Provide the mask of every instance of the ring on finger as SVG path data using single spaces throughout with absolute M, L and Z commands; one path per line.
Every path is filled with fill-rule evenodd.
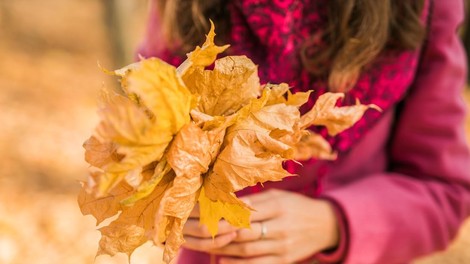
M 267 232 L 268 231 L 267 228 L 266 224 L 264 222 L 260 222 L 261 231 L 260 238 L 258 239 L 262 240 L 266 238 Z

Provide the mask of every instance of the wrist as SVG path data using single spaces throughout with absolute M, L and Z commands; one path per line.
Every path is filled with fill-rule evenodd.
M 327 200 L 315 199 L 314 202 L 317 209 L 316 212 L 320 212 L 315 216 L 314 222 L 316 226 L 316 232 L 318 232 L 318 226 L 322 227 L 320 228 L 322 236 L 319 246 L 320 251 L 330 250 L 335 248 L 339 245 L 340 239 L 340 233 L 339 220 L 337 215 L 336 210 L 333 204 Z M 318 235 L 318 233 L 315 234 Z
M 326 197 L 321 197 L 320 199 L 327 202 L 331 205 L 336 216 L 337 229 L 338 233 L 337 237 L 338 241 L 335 247 L 327 248 L 319 253 L 315 254 L 314 258 L 321 263 L 341 263 L 346 256 L 348 248 L 348 230 L 347 221 L 340 205 L 333 199 Z

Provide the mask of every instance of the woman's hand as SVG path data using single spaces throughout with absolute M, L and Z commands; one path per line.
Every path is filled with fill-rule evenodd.
M 237 235 L 238 228 L 232 226 L 224 220 L 219 221 L 218 228 L 218 233 L 215 238 L 213 238 L 205 225 L 201 225 L 199 219 L 199 207 L 197 204 L 191 213 L 189 218 L 184 226 L 183 231 L 185 242 L 182 246 L 186 248 L 198 251 L 203 251 L 208 252 L 217 248 L 220 248 L 227 245 L 235 239 Z
M 310 198 L 296 193 L 279 190 L 271 190 L 245 197 L 256 211 L 252 213 L 252 229 L 241 229 L 237 231 L 237 236 L 234 241 L 223 247 L 210 251 L 213 253 L 226 256 L 221 259 L 222 264 L 249 263 L 263 264 L 291 263 L 305 259 L 314 254 L 326 249 L 335 247 L 338 243 L 339 239 L 338 223 L 332 205 L 327 201 Z
M 243 197 L 256 211 L 252 212 L 251 229 L 241 229 L 237 230 L 224 221 L 219 222 L 219 234 L 213 242 L 205 227 L 200 227 L 196 219 L 190 219 L 185 227 L 186 247 L 196 250 L 204 251 L 223 256 L 220 263 L 257 263 L 261 264 L 292 263 L 306 258 L 316 253 L 326 249 L 335 247 L 338 243 L 339 239 L 337 219 L 332 206 L 328 201 L 313 199 L 296 193 L 279 190 L 267 190 L 269 191 Z

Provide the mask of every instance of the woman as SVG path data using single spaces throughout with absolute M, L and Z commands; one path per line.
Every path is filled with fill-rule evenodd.
M 216 255 L 219 263 L 297 263 L 406 263 L 417 257 L 446 247 L 470 211 L 470 158 L 463 127 L 465 105 L 460 98 L 466 74 L 465 57 L 456 32 L 463 19 L 463 1 L 395 1 L 357 0 L 337 1 L 317 0 L 299 1 L 295 0 L 169 1 L 153 2 L 148 34 L 140 52 L 144 57 L 157 56 L 177 66 L 184 58 L 184 52 L 201 43 L 203 35 L 208 29 L 208 17 L 214 21 L 222 43 L 230 43 L 229 55 L 246 55 L 259 65 L 259 72 L 262 83 L 288 82 L 294 91 L 314 90 L 308 104 L 312 104 L 318 96 L 327 91 L 347 92 L 343 104 L 353 104 L 357 98 L 364 104 L 375 103 L 383 112 L 370 111 L 353 127 L 334 137 L 328 137 L 323 127 L 310 128 L 325 136 L 339 154 L 336 161 L 310 160 L 299 166 L 292 163 L 286 164 L 290 171 L 301 176 L 246 189 L 240 194 L 254 209 L 251 230 L 236 230 L 221 220 L 218 235 L 213 241 L 205 228 L 198 225 L 197 212 L 187 223 L 184 230 L 186 242 L 179 258 L 179 263 L 210 263 L 211 255 Z

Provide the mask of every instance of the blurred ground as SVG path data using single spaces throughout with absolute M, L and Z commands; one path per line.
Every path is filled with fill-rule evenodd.
M 79 211 L 76 201 L 78 181 L 85 178 L 87 166 L 83 160 L 82 142 L 90 135 L 97 121 L 95 100 L 102 85 L 112 86 L 115 82 L 100 72 L 96 65 L 97 61 L 110 68 L 114 68 L 111 54 L 115 49 L 105 28 L 106 13 L 101 0 L 18 0 L 12 1 L 0 0 L 0 179 L 0 263 L 11 264 L 56 264 L 93 263 L 99 237 L 91 217 L 83 217 Z M 456 242 L 443 254 L 437 254 L 416 263 L 470 263 L 470 223 L 466 224 Z M 144 19 L 145 0 L 138 1 L 122 0 L 125 8 L 136 8 L 136 14 L 126 23 L 119 23 L 114 26 L 130 29 L 132 40 L 137 40 Z M 148 247 L 137 251 L 131 263 L 157 263 L 161 257 L 158 249 Z M 121 64 L 130 60 L 136 41 L 127 41 L 119 48 L 128 52 L 119 59 Z M 125 263 L 125 255 L 112 259 L 101 256 L 95 263 Z M 470 103 L 470 93 L 465 96 Z M 467 123 L 470 132 L 470 119 Z
M 83 160 L 82 144 L 97 123 L 96 99 L 104 82 L 109 87 L 115 83 L 97 68 L 97 61 L 109 68 L 115 68 L 111 59 L 111 44 L 104 26 L 105 11 L 100 0 L 18 0 L 12 1 L 0 0 L 0 184 L 0 264 L 10 264 L 93 263 L 99 237 L 91 217 L 83 217 L 78 209 L 76 198 L 79 185 L 77 180 L 84 180 L 87 173 L 87 166 Z M 105 258 L 98 258 L 98 263 L 125 263 L 125 257 L 121 256 L 120 261 L 112 262 Z M 151 263 L 142 259 L 136 256 L 136 263 Z M 159 251 L 153 259 L 161 259 Z M 139 3 L 145 8 L 145 0 Z

